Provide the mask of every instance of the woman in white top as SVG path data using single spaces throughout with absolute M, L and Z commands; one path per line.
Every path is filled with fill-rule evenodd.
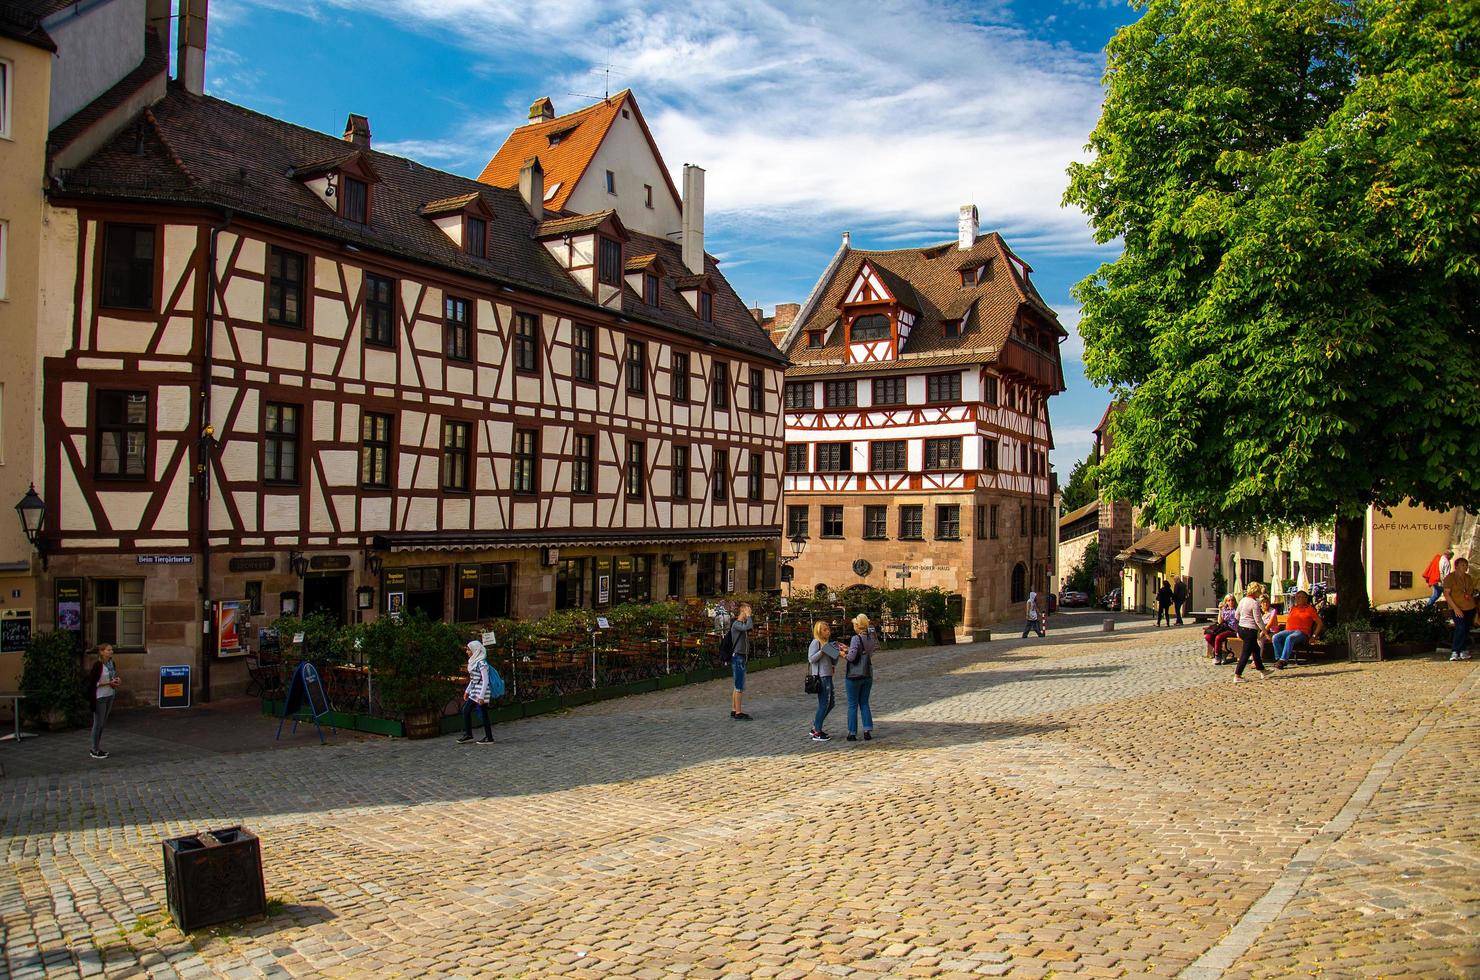
M 824 720 L 834 705 L 834 674 L 840 651 L 837 645 L 830 637 L 830 625 L 824 621 L 816 621 L 813 628 L 814 638 L 808 649 L 809 673 L 817 677 L 817 697 L 818 701 L 810 736 L 813 741 L 829 741 L 830 737 L 823 729 Z
M 109 754 L 101 749 L 101 739 L 116 693 L 116 688 L 122 684 L 113 661 L 113 648 L 111 644 L 104 643 L 99 645 L 96 652 L 98 659 L 89 672 L 87 688 L 93 716 L 91 757 L 95 759 L 107 759 Z
M 1259 582 L 1248 586 L 1245 597 L 1238 604 L 1236 613 L 1237 629 L 1242 647 L 1235 671 L 1235 683 L 1244 681 L 1243 672 L 1250 658 L 1254 661 L 1257 677 L 1264 679 L 1266 672 L 1259 649 L 1259 632 L 1263 622 L 1260 605 L 1263 589 Z

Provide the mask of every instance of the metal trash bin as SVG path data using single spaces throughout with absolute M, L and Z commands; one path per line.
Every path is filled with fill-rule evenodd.
M 262 873 L 260 843 L 257 836 L 244 828 L 237 826 L 162 841 L 168 909 L 181 931 L 188 932 L 226 921 L 266 913 L 265 887 Z

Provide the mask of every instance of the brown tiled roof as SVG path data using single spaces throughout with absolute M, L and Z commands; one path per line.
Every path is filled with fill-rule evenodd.
M 830 281 L 820 284 L 821 294 L 787 353 L 796 366 L 787 373 L 802 376 L 801 366 L 814 363 L 831 364 L 834 371 L 843 364 L 845 341 L 842 331 L 835 331 L 823 348 L 809 348 L 805 341 L 806 330 L 823 329 L 838 319 L 842 302 L 865 260 L 871 263 L 905 305 L 915 306 L 920 314 L 900 354 L 905 355 L 931 355 L 931 364 L 969 363 L 995 360 L 1008 338 L 1014 321 L 1023 306 L 1037 311 L 1062 336 L 1066 335 L 1052 310 L 1045 305 L 1031 284 L 1021 279 L 1010 258 L 1012 254 L 998 233 L 981 235 L 970 250 L 962 253 L 953 242 L 918 248 L 887 250 L 847 250 Z M 963 289 L 959 278 L 962 265 L 985 265 L 981 284 Z M 967 318 L 959 337 L 946 337 L 942 323 Z M 893 365 L 870 363 L 870 371 L 888 370 Z
M 630 109 L 645 135 L 676 204 L 682 204 L 631 90 L 624 90 L 603 101 L 549 121 L 521 126 L 513 131 L 479 175 L 478 181 L 500 187 L 517 187 L 521 168 L 532 158 L 540 159 L 546 189 L 556 188 L 545 203 L 552 210 L 565 211 L 571 193 L 589 166 L 611 127 L 624 107 Z M 558 142 L 551 146 L 549 137 L 558 136 Z
M 489 186 L 375 150 L 361 151 L 381 178 L 375 189 L 371 224 L 361 224 L 340 217 L 290 174 L 307 161 L 321 161 L 342 152 L 342 139 L 277 120 L 212 97 L 192 95 L 173 85 L 169 94 L 69 175 L 63 193 L 70 198 L 134 201 L 224 209 L 309 234 L 324 236 L 368 251 L 389 254 L 596 309 L 596 303 L 532 236 L 536 224 L 516 191 Z M 622 311 L 632 319 L 657 324 L 700 341 L 720 343 L 759 357 L 781 360 L 781 356 L 715 268 L 710 270 L 718 287 L 714 323 L 702 323 L 677 294 L 663 289 L 660 307 L 649 307 L 628 291 Z M 417 214 L 425 202 L 479 193 L 497 216 L 489 225 L 490 247 L 488 257 L 467 256 L 428 219 Z M 659 254 L 680 266 L 677 244 L 640 235 L 634 251 Z
M 575 234 L 596 229 L 610 219 L 615 218 L 620 226 L 620 221 L 616 211 L 610 209 L 588 214 L 570 216 L 542 221 L 533 232 L 535 238 L 543 238 L 566 234 Z
M 673 277 L 672 281 L 675 288 L 681 290 L 696 289 L 709 284 L 709 279 L 707 273 L 687 274 Z
M 1071 524 L 1080 518 L 1098 510 L 1100 502 L 1096 499 L 1060 517 L 1058 522 L 1060 527 L 1065 527 Z
M 482 199 L 482 191 L 458 195 L 430 202 L 422 206 L 418 212 L 425 216 L 429 216 L 457 212 L 462 210 L 474 202 Z
M 634 272 L 642 270 L 655 263 L 659 259 L 655 253 L 629 257 L 625 264 L 625 271 L 630 272 Z
M 45 50 L 53 52 L 57 50 L 55 42 L 41 24 L 44 19 L 74 4 L 77 0 L 5 0 L 0 6 L 0 34 Z
M 786 372 L 788 378 L 830 375 L 853 375 L 891 373 L 905 373 L 931 368 L 973 364 L 990 364 L 996 360 L 997 351 L 991 348 L 952 352 L 937 352 L 905 356 L 895 361 L 845 363 L 840 351 L 836 351 L 833 356 L 825 360 L 796 361 L 795 351 L 806 346 L 803 342 L 793 347 L 793 364 Z
M 1117 555 L 1116 560 L 1123 562 L 1130 561 L 1146 564 L 1154 564 L 1161 561 L 1180 547 L 1180 535 L 1178 529 L 1155 530 L 1134 542 L 1132 546 Z

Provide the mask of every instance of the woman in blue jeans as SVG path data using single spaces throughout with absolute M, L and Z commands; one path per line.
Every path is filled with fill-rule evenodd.
M 869 633 L 870 619 L 864 614 L 859 614 L 852 622 L 855 632 L 846 655 L 845 685 L 848 704 L 847 741 L 857 741 L 857 716 L 861 711 L 863 724 L 863 738 L 871 741 L 872 719 L 869 701 L 873 681 L 872 656 L 877 648 L 877 640 Z
M 830 626 L 826 621 L 816 621 L 813 628 L 814 638 L 808 649 L 809 673 L 818 678 L 817 694 L 818 702 L 810 737 L 814 741 L 824 742 L 830 740 L 830 736 L 823 730 L 823 724 L 827 715 L 834 706 L 834 672 L 840 653 L 837 644 L 830 639 Z

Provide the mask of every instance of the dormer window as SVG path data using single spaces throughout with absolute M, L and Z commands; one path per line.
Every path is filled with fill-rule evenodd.
M 962 288 L 968 288 L 977 286 L 981 284 L 983 280 L 985 270 L 985 266 L 981 264 L 977 264 L 960 270 L 961 284 Z
M 487 248 L 487 223 L 484 219 L 469 214 L 465 220 L 463 247 L 466 254 L 481 257 L 486 256 Z
M 854 342 L 888 340 L 890 336 L 890 319 L 881 313 L 859 317 L 853 321 L 850 331 L 850 339 Z
M 950 338 L 960 337 L 961 332 L 961 327 L 962 321 L 956 320 L 946 320 L 942 322 L 942 328 L 944 336 Z
M 646 273 L 643 277 L 643 298 L 645 303 L 652 306 L 659 306 L 659 276 L 653 273 Z
M 364 181 L 345 175 L 342 182 L 341 198 L 342 216 L 349 220 L 364 224 L 368 223 L 369 205 L 369 185 Z
M 824 333 L 819 330 L 808 331 L 807 337 L 808 341 L 808 347 L 812 349 L 821 349 L 824 345 Z
M 699 302 L 699 311 L 700 319 L 706 322 L 713 322 L 713 294 L 707 291 L 700 291 L 698 296 Z
M 603 237 L 600 240 L 599 267 L 599 281 L 603 284 L 614 286 L 620 286 L 623 267 L 622 248 L 619 241 Z

